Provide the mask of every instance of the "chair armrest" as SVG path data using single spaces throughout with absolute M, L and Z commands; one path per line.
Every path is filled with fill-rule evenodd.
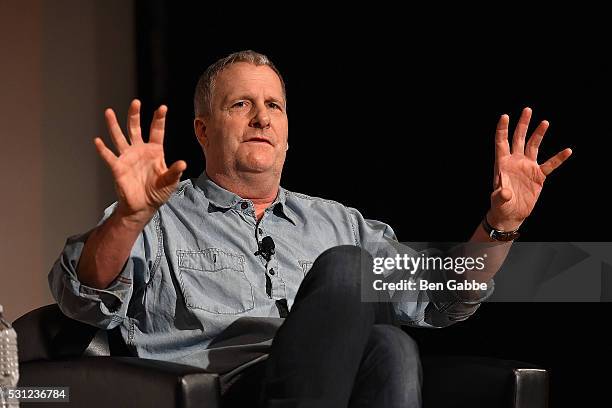
M 547 371 L 531 364 L 517 361 L 483 357 L 457 356 L 422 356 L 423 376 L 423 403 L 429 407 L 494 407 L 531 408 L 544 408 L 548 406 L 548 388 L 549 380 Z
M 26 362 L 20 365 L 20 377 L 19 386 L 57 386 L 70 387 L 70 405 L 91 408 L 102 407 L 148 407 L 215 408 L 220 405 L 219 379 L 217 374 L 208 373 L 201 368 L 169 362 L 131 357 L 85 357 L 81 358 L 50 361 L 45 360 Z M 57 403 L 58 407 L 65 408 L 66 403 Z

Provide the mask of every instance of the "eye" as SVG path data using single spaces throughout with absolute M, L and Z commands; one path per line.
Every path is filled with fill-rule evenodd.
M 276 103 L 272 102 L 270 102 L 269 104 L 269 108 L 270 107 L 274 109 L 280 110 L 281 108 L 281 106 Z
M 238 109 L 247 107 L 248 103 L 247 101 L 237 101 L 230 107 L 232 108 L 236 108 Z

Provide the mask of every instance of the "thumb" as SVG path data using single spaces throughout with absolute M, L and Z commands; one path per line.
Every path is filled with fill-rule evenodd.
M 511 200 L 513 196 L 512 190 L 505 188 L 499 188 L 493 192 L 492 197 L 493 202 L 496 203 L 502 204 L 507 202 Z
M 513 198 L 513 193 L 509 186 L 509 181 L 506 175 L 500 171 L 498 172 L 499 179 L 499 185 L 497 189 L 492 193 L 492 203 L 500 205 L 505 203 L 509 201 Z
M 186 161 L 180 160 L 171 165 L 166 172 L 159 176 L 157 183 L 157 187 L 160 188 L 171 186 L 179 182 L 183 172 L 187 167 Z

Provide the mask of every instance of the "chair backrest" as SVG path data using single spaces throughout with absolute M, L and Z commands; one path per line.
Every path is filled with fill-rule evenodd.
M 19 362 L 24 362 L 38 360 L 53 360 L 73 357 L 88 356 L 131 355 L 121 338 L 118 330 L 106 331 L 69 318 L 62 313 L 57 304 L 50 304 L 36 309 L 27 313 L 16 320 L 13 325 L 18 337 Z

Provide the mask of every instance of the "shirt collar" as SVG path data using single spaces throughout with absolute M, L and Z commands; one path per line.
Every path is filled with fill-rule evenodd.
M 210 204 L 217 208 L 226 209 L 234 207 L 239 208 L 241 203 L 247 201 L 236 194 L 223 188 L 210 179 L 204 170 L 196 182 L 197 186 L 203 191 Z M 296 225 L 295 219 L 295 215 L 286 205 L 286 199 L 288 192 L 283 187 L 279 187 L 279 191 L 275 200 L 272 204 L 266 211 L 271 211 L 276 215 L 286 219 L 294 225 Z M 211 211 L 209 207 L 209 212 Z

